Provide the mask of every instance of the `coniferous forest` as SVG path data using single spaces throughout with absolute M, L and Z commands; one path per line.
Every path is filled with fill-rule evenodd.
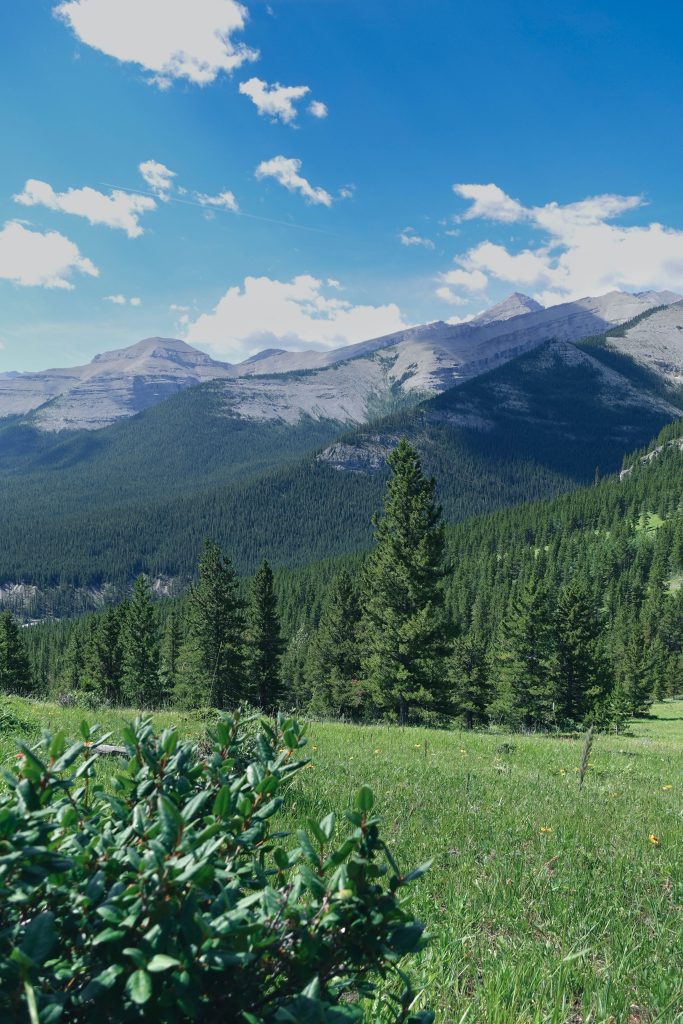
M 154 600 L 148 580 L 140 575 L 128 599 L 97 614 L 21 629 L 7 610 L 1 619 L 0 674 L 7 690 L 73 702 L 189 708 L 255 706 L 268 710 L 285 707 L 318 716 L 363 722 L 381 719 L 432 724 L 454 720 L 468 728 L 499 724 L 514 729 L 610 728 L 647 711 L 652 701 L 679 693 L 683 682 L 683 521 L 680 486 L 680 422 L 665 429 L 649 451 L 633 454 L 623 472 L 566 495 L 446 526 L 435 496 L 436 482 L 424 473 L 417 451 L 405 440 L 391 453 L 383 506 L 372 521 L 374 544 L 366 553 L 274 573 L 265 559 L 253 577 L 239 579 L 228 553 L 207 539 L 190 591 L 178 599 Z

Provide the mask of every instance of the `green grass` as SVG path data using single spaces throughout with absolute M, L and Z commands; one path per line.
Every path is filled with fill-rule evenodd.
M 634 723 L 629 736 L 596 737 L 584 790 L 578 793 L 577 774 L 583 740 L 312 723 L 310 737 L 314 770 L 306 771 L 292 787 L 285 816 L 287 827 L 300 827 L 306 817 L 346 809 L 363 781 L 374 788 L 387 839 L 405 869 L 433 857 L 433 868 L 409 890 L 410 906 L 428 925 L 434 940 L 411 970 L 423 991 L 419 1003 L 436 1009 L 439 1024 L 630 1024 L 683 1021 L 683 700 L 655 706 L 652 718 Z M 12 700 L 15 715 L 22 716 L 31 734 L 48 722 L 74 733 L 82 716 L 116 729 L 131 715 L 116 711 L 91 714 Z M 194 734 L 202 728 L 198 719 L 169 713 L 159 718 Z M 0 728 L 0 762 L 5 764 L 15 756 L 13 731 Z

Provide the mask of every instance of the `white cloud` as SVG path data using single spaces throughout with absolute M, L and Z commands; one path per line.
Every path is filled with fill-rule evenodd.
M 64 0 L 55 7 L 55 14 L 71 28 L 80 41 L 120 61 L 135 63 L 151 74 L 151 81 L 163 88 L 168 87 L 174 79 L 185 79 L 200 86 L 213 82 L 220 72 L 231 72 L 247 61 L 256 59 L 259 53 L 241 43 L 235 43 L 232 37 L 244 28 L 247 17 L 247 9 L 235 0 L 82 0 Z
M 257 77 L 252 78 L 240 84 L 239 89 L 240 93 L 249 97 L 252 101 L 261 115 L 269 116 L 274 120 L 279 120 L 287 124 L 295 120 L 298 112 L 295 103 L 310 92 L 309 86 L 284 86 L 279 83 L 270 85 Z
M 452 289 L 446 286 L 441 286 L 436 289 L 435 293 L 437 297 L 451 305 L 460 306 L 467 305 L 469 300 L 458 295 L 452 291 Z
M 271 177 L 290 191 L 300 193 L 309 203 L 327 206 L 332 206 L 332 197 L 325 189 L 312 186 L 309 181 L 299 174 L 302 164 L 301 160 L 278 155 L 270 160 L 261 162 L 256 169 L 255 173 L 256 179 L 261 179 Z
M 65 192 L 57 193 L 49 183 L 29 178 L 22 192 L 13 197 L 16 203 L 26 206 L 42 205 L 50 209 L 86 218 L 92 225 L 103 225 L 124 230 L 130 238 L 139 236 L 144 232 L 138 220 L 144 212 L 156 209 L 156 202 L 152 197 L 114 190 L 109 196 L 89 187 L 76 189 L 70 188 Z
M 462 216 L 465 220 L 480 217 L 506 222 L 514 222 L 522 219 L 525 210 L 518 201 L 511 198 L 495 184 L 454 184 L 453 191 L 463 198 L 471 200 L 472 204 Z
M 308 112 L 314 117 L 318 119 L 325 119 L 328 115 L 328 109 L 325 103 L 314 99 L 308 106 Z
M 526 207 L 494 185 L 457 185 L 454 190 L 472 202 L 462 219 L 481 217 L 505 223 L 519 222 L 530 232 L 539 234 L 538 244 L 531 241 L 517 251 L 487 239 L 455 258 L 460 269 L 440 277 L 445 283 L 466 285 L 464 277 L 458 282 L 452 275 L 477 274 L 513 285 L 533 289 L 534 298 L 546 305 L 615 290 L 680 289 L 683 281 L 683 232 L 655 222 L 626 226 L 609 223 L 625 213 L 637 210 L 644 205 L 643 197 L 602 194 L 567 204 L 551 202 L 542 206 Z
M 190 307 L 188 306 L 176 304 L 171 304 L 169 308 L 171 312 L 177 312 L 184 313 L 189 311 Z
M 138 307 L 143 303 L 140 297 L 132 297 L 129 299 L 121 293 L 104 296 L 104 300 L 114 304 L 123 306 L 128 304 L 134 307 Z
M 309 275 L 300 275 L 289 281 L 279 281 L 264 277 L 246 277 L 243 287 L 231 287 L 210 313 L 203 314 L 189 324 L 186 336 L 188 341 L 211 348 L 217 353 L 234 361 L 244 358 L 265 347 L 308 348 L 332 348 L 401 330 L 407 326 L 397 305 L 355 305 L 328 291 L 339 292 L 338 282 L 324 282 Z
M 407 246 L 416 246 L 431 249 L 435 248 L 434 242 L 430 239 L 418 235 L 412 227 L 406 227 L 399 235 L 399 239 L 402 245 Z
M 439 274 L 439 279 L 447 285 L 461 287 L 470 292 L 479 292 L 484 290 L 488 283 L 487 277 L 480 270 L 476 269 L 469 271 L 458 269 Z
M 218 208 L 224 208 L 234 212 L 239 212 L 239 206 L 233 192 L 226 190 L 214 196 L 201 193 L 194 193 L 194 199 L 203 206 Z
M 176 177 L 176 173 L 163 164 L 153 160 L 149 160 L 139 164 L 139 170 L 141 175 L 149 188 L 157 194 L 159 198 L 165 201 L 169 198 L 169 194 L 173 186 L 173 178 Z
M 0 279 L 6 279 L 23 286 L 40 286 L 50 288 L 70 289 L 74 287 L 69 278 L 74 271 L 95 277 L 100 273 L 89 258 L 82 256 L 76 244 L 58 232 L 52 231 L 45 233 L 31 230 L 17 221 L 6 222 L 0 233 Z
M 338 197 L 341 199 L 349 199 L 353 198 L 356 190 L 356 186 L 352 184 L 341 187 L 338 191 Z

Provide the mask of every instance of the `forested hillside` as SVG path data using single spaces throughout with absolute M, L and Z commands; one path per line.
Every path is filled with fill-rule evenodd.
M 411 713 L 419 718 L 452 714 L 471 726 L 490 720 L 547 727 L 590 720 L 605 724 L 645 710 L 652 699 L 679 692 L 683 687 L 683 512 L 681 489 L 683 422 L 666 428 L 648 449 L 629 458 L 626 472 L 559 497 L 473 519 L 446 529 L 444 561 L 435 547 L 428 563 L 398 570 L 390 559 L 403 557 L 393 547 L 380 563 L 381 530 L 369 561 L 359 556 L 272 575 L 266 564 L 249 584 L 242 584 L 214 547 L 200 575 L 199 590 L 188 598 L 152 604 L 147 584 L 139 580 L 132 601 L 102 614 L 14 632 L 15 643 L 28 645 L 29 661 L 21 688 L 25 692 L 68 694 L 70 699 L 187 703 L 196 701 L 201 673 L 189 656 L 201 635 L 207 579 L 221 580 L 223 609 L 234 630 L 221 648 L 221 659 L 233 650 L 240 672 L 226 668 L 227 689 L 211 699 L 223 703 L 248 698 L 267 705 L 276 701 L 325 714 L 365 719 L 379 713 L 397 713 L 391 699 L 377 700 L 383 684 L 373 681 L 372 636 L 384 636 L 390 626 L 368 625 L 368 611 L 379 599 L 373 587 L 425 572 L 425 607 L 443 607 L 443 616 L 429 612 L 430 629 L 439 621 L 438 637 L 415 633 L 410 647 L 439 667 L 434 676 L 415 687 Z M 265 649 L 268 686 L 259 690 L 253 667 Z M 399 477 L 410 463 L 393 453 L 392 464 Z M 405 492 L 420 495 L 429 521 L 429 489 Z M 182 684 L 183 675 L 194 680 L 189 690 Z
M 36 452 L 36 436 L 26 427 L 6 425 L 3 440 L 3 486 L 0 499 L 4 543 L 0 555 L 0 581 L 66 589 L 36 596 L 32 612 L 63 614 L 75 605 L 69 588 L 113 584 L 125 591 L 140 570 L 152 576 L 191 578 L 204 538 L 210 536 L 231 553 L 239 572 L 252 572 L 264 555 L 276 566 L 293 567 L 368 547 L 371 515 L 380 505 L 386 475 L 385 458 L 403 435 L 419 450 L 427 471 L 435 475 L 446 519 L 454 522 L 504 506 L 550 496 L 619 469 L 624 453 L 643 445 L 680 411 L 679 398 L 622 356 L 618 371 L 566 342 L 553 343 L 420 405 L 416 410 L 397 413 L 365 428 L 340 434 L 338 423 L 309 420 L 292 427 L 277 422 L 257 425 L 226 415 L 217 388 L 207 385 L 184 392 L 133 419 L 96 433 L 83 433 Z

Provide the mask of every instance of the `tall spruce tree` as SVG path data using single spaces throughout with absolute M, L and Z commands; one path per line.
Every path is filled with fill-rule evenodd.
M 568 723 L 582 723 L 603 701 L 610 684 L 609 670 L 601 645 L 602 626 L 592 602 L 589 589 L 585 581 L 577 579 L 562 590 L 557 600 L 554 621 L 556 656 L 555 667 L 560 715 Z
M 318 627 L 312 640 L 306 667 L 306 673 L 311 689 L 311 711 L 318 714 L 330 714 L 354 719 L 360 716 L 364 701 L 364 692 L 360 679 L 361 672 L 359 640 L 359 630 L 361 619 L 361 609 L 358 590 L 349 572 L 343 568 L 334 578 L 324 599 Z
M 121 641 L 122 619 L 117 609 L 109 608 L 91 622 L 83 653 L 83 664 L 79 679 L 78 688 L 112 702 L 118 702 L 121 693 L 122 655 Z
M 165 623 L 160 647 L 159 676 L 161 698 L 165 702 L 170 698 L 174 691 L 178 675 L 178 662 L 182 641 L 182 630 L 179 616 L 176 608 L 172 606 Z
M 534 579 L 519 587 L 519 592 L 513 596 L 496 644 L 492 651 L 491 664 L 495 693 L 490 709 L 491 717 L 512 728 L 551 727 L 557 723 L 559 704 L 556 656 L 552 613 L 547 592 L 541 584 Z
M 468 730 L 484 723 L 487 718 L 487 709 L 490 697 L 485 648 L 475 633 L 469 633 L 456 639 L 447 667 L 447 678 L 449 686 L 449 701 L 451 713 L 462 720 Z
M 246 645 L 246 660 L 249 694 L 262 710 L 270 712 L 276 708 L 281 689 L 280 666 L 284 646 L 281 634 L 272 570 L 265 558 L 254 577 L 251 585 L 247 610 Z
M 178 659 L 174 700 L 183 707 L 214 707 L 223 708 L 235 704 L 246 695 L 244 647 L 244 604 L 239 595 L 237 576 L 229 559 L 222 554 L 218 544 L 206 541 L 199 563 L 198 581 L 191 589 L 188 603 L 186 635 Z
M 32 689 L 32 682 L 29 661 L 21 628 L 10 611 L 5 609 L 0 615 L 0 691 L 15 694 L 29 694 Z
M 130 703 L 146 706 L 158 706 L 160 702 L 160 690 L 158 678 L 159 650 L 158 630 L 151 595 L 151 589 L 145 576 L 141 574 L 136 580 L 131 600 L 123 623 L 121 639 L 122 657 L 121 677 L 123 698 Z
M 444 599 L 444 580 L 446 576 L 444 528 L 440 508 L 434 500 L 435 482 L 424 475 L 418 453 L 404 438 L 387 459 L 393 474 L 388 484 L 382 516 L 374 518 L 375 546 L 368 558 L 364 578 L 364 598 L 361 657 L 363 678 L 377 707 L 394 715 L 400 723 L 406 723 L 411 708 L 431 709 L 440 706 L 444 691 L 444 660 L 448 647 L 448 623 Z

